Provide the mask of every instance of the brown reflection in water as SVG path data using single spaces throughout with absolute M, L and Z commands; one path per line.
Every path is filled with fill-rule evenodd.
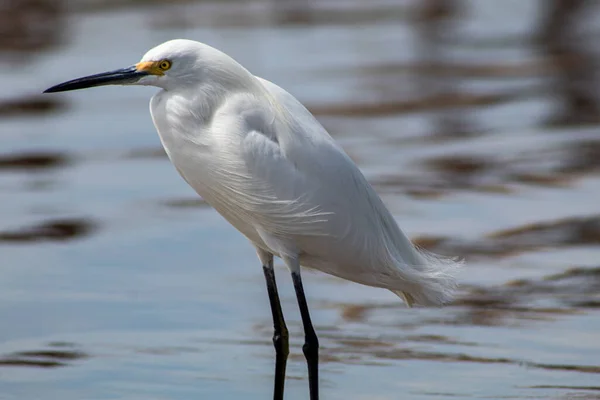
M 371 365 L 386 365 L 388 361 L 411 360 L 446 362 L 462 362 L 482 364 L 509 364 L 531 368 L 550 370 L 571 371 L 600 374 L 600 366 L 590 365 L 540 363 L 505 357 L 488 357 L 457 352 L 426 351 L 409 348 L 414 343 L 427 343 L 435 345 L 481 346 L 477 343 L 465 343 L 439 335 L 423 335 L 391 336 L 387 335 L 385 340 L 357 336 L 343 336 L 336 328 L 332 331 L 324 327 L 319 327 L 319 336 L 322 340 L 320 348 L 320 363 L 333 363 Z M 304 361 L 300 346 L 291 345 L 290 359 L 299 362 Z M 243 343 L 265 347 L 270 347 L 269 340 Z M 261 333 L 268 337 L 269 330 L 261 328 Z M 209 342 L 221 343 L 221 339 Z M 231 344 L 240 344 L 236 342 L 224 342 Z
M 0 156 L 0 173 L 4 170 L 12 171 L 19 170 L 36 172 L 37 171 L 50 169 L 69 165 L 72 161 L 70 157 L 62 153 L 44 152 L 29 152 L 27 153 L 19 153 Z
M 496 105 L 505 102 L 543 96 L 557 101 L 560 105 L 549 123 L 555 125 L 595 124 L 600 122 L 600 110 L 596 93 L 598 89 L 598 72 L 593 36 L 578 33 L 597 4 L 589 0 L 551 0 L 540 3 L 540 22 L 537 34 L 538 40 L 532 43 L 546 56 L 537 60 L 493 65 L 486 65 L 453 59 L 450 44 L 466 11 L 467 3 L 459 0 L 424 0 L 412 3 L 417 9 L 410 17 L 417 40 L 416 45 L 418 60 L 414 65 L 388 63 L 360 67 L 360 71 L 371 81 L 368 87 L 377 91 L 377 99 L 367 104 L 348 102 L 342 104 L 314 105 L 310 109 L 317 115 L 364 117 L 390 115 L 421 111 L 428 111 L 432 120 L 434 133 L 441 137 L 452 138 L 475 134 L 479 128 L 474 126 L 473 107 Z M 478 94 L 471 93 L 461 87 L 465 79 L 508 77 L 543 77 L 550 76 L 548 88 L 524 85 L 509 92 Z M 413 82 L 416 86 L 410 94 L 414 97 L 408 100 L 405 91 Z M 528 179 L 544 181 L 544 177 L 524 176 L 524 180 Z M 519 41 L 512 43 L 512 47 L 523 45 L 524 38 L 520 37 Z M 407 73 L 413 78 L 409 81 L 404 77 Z
M 50 345 L 50 349 L 26 351 L 11 353 L 4 356 L 0 356 L 0 367 L 29 367 L 48 368 L 63 367 L 71 364 L 76 361 L 88 358 L 89 355 L 81 351 L 74 349 L 74 345 L 66 346 L 54 346 Z
M 324 1 L 314 0 L 272 0 L 276 22 L 280 24 L 305 25 L 326 25 L 330 26 L 341 25 L 356 25 L 376 23 L 380 23 L 388 21 L 402 21 L 407 19 L 410 14 L 410 9 L 403 5 L 390 3 L 373 4 L 368 7 L 328 7 L 328 3 Z M 237 26 L 248 24 L 247 20 L 236 19 Z M 230 23 L 234 20 L 223 22 Z
M 588 365 L 540 363 L 504 357 L 488 357 L 457 352 L 428 351 L 409 347 L 415 343 L 421 348 L 422 344 L 479 347 L 478 343 L 463 342 L 440 335 L 394 335 L 386 334 L 384 339 L 365 337 L 359 335 L 345 336 L 336 329 L 331 330 L 322 326 L 318 328 L 321 340 L 320 353 L 320 363 L 335 363 L 369 365 L 385 365 L 387 361 L 410 360 L 419 360 L 443 362 L 463 362 L 483 364 L 508 364 L 548 370 L 574 371 L 588 373 L 600 373 L 600 366 Z M 299 346 L 291 345 L 290 359 L 300 362 L 304 359 Z M 260 342 L 246 343 L 251 345 L 270 346 L 268 339 Z M 419 325 L 430 323 L 452 323 L 452 321 L 422 321 Z M 264 328 L 259 330 L 268 338 L 269 331 L 266 324 Z M 289 325 L 295 330 L 295 322 Z M 219 339 L 214 343 L 222 343 Z M 451 308 L 455 311 L 460 308 Z
M 477 64 L 471 64 L 457 60 L 451 60 L 444 64 L 438 63 L 431 63 L 423 60 L 412 63 L 388 62 L 372 65 L 360 66 L 359 71 L 364 74 L 371 75 L 386 75 L 393 76 L 400 73 L 409 73 L 414 75 L 421 73 L 428 75 L 436 75 L 443 76 L 451 80 L 455 77 L 464 78 L 484 78 L 497 79 L 528 78 L 549 75 L 552 71 L 551 65 L 545 61 L 525 60 L 519 63 L 509 64 L 504 65 L 479 63 Z M 345 72 L 341 70 L 335 72 L 336 75 Z M 328 75 L 327 71 L 324 75 Z
M 165 29 L 200 26 L 206 23 L 208 15 L 211 25 L 219 28 L 234 27 L 238 29 L 272 24 L 286 26 L 316 26 L 323 25 L 330 26 L 361 25 L 390 22 L 403 22 L 411 17 L 411 8 L 399 3 L 351 3 L 339 5 L 334 2 L 330 2 L 319 0 L 266 0 L 262 2 L 266 7 L 228 7 L 226 2 L 220 2 L 224 7 L 208 8 L 200 7 L 187 9 L 183 12 L 165 12 L 157 13 L 153 22 L 154 26 Z M 102 7 L 107 8 L 120 7 L 142 2 L 164 4 L 159 0 L 113 0 L 111 1 L 87 2 L 75 5 L 77 10 L 87 11 Z M 181 3 L 193 1 L 191 0 L 177 0 Z M 214 7 L 217 2 L 212 1 Z
M 71 218 L 67 219 L 58 219 L 45 221 L 35 225 L 15 230 L 0 231 L 0 243 L 27 243 L 43 241 L 67 241 L 81 238 L 90 235 L 97 229 L 97 225 L 94 221 L 84 218 Z
M 454 314 L 437 322 L 447 324 L 489 326 L 518 326 L 525 321 L 551 320 L 561 315 L 579 313 L 583 312 L 587 308 L 598 308 L 600 304 L 600 267 L 593 268 L 572 268 L 562 273 L 546 276 L 540 279 L 525 279 L 512 281 L 505 284 L 493 287 L 472 286 L 467 288 L 469 293 L 456 300 L 452 305 L 461 307 Z
M 65 103 L 57 99 L 47 97 L 35 96 L 31 96 L 14 99 L 0 100 L 0 117 L 9 117 L 31 115 L 39 115 L 57 111 L 65 107 Z
M 587 390 L 600 391 L 600 386 L 577 386 L 555 385 L 535 385 L 533 386 L 528 386 L 528 388 L 537 389 L 564 389 L 583 390 Z
M 587 217 L 567 218 L 553 221 L 536 223 L 505 230 L 498 231 L 476 240 L 468 241 L 454 238 L 436 237 L 420 237 L 413 240 L 420 246 L 444 254 L 453 254 L 471 257 L 491 257 L 495 258 L 550 248 L 555 249 L 563 247 L 600 244 L 600 216 L 595 215 Z
M 594 140 L 586 140 L 572 143 L 564 147 L 563 153 L 564 161 L 563 165 L 559 172 L 574 174 L 575 173 L 579 174 L 583 173 L 596 172 L 600 171 L 600 141 Z
M 272 10 L 274 14 L 277 23 L 282 24 L 299 24 L 303 25 L 311 22 L 314 15 L 312 11 L 312 0 L 273 0 Z
M 549 0 L 544 2 L 538 36 L 538 43 L 556 69 L 556 75 L 551 84 L 552 95 L 556 97 L 560 104 L 554 116 L 550 117 L 549 124 L 562 126 L 566 125 L 597 124 L 600 120 L 600 110 L 596 93 L 599 87 L 597 70 L 598 66 L 595 54 L 589 45 L 589 41 L 579 35 L 577 31 L 583 21 L 593 10 L 595 3 L 589 0 Z
M 356 363 L 363 364 L 372 360 L 426 360 L 444 362 L 462 362 L 492 364 L 509 364 L 547 370 L 574 371 L 588 373 L 600 373 L 600 365 L 586 365 L 551 363 L 541 363 L 505 357 L 489 357 L 458 352 L 431 351 L 421 349 L 426 345 L 442 345 L 481 347 L 481 343 L 465 342 L 441 335 L 402 335 L 403 330 L 430 325 L 503 326 L 519 327 L 525 323 L 552 320 L 561 316 L 585 312 L 581 300 L 597 299 L 600 292 L 600 267 L 594 268 L 573 268 L 559 274 L 549 275 L 541 278 L 515 281 L 491 287 L 467 286 L 462 289 L 468 292 L 448 307 L 437 318 L 425 317 L 411 324 L 395 323 L 391 317 L 379 337 L 345 336 L 337 330 L 319 326 L 319 333 L 323 341 L 323 352 L 329 362 Z M 352 321 L 368 324 L 369 313 L 385 310 L 399 310 L 403 307 L 397 303 L 361 305 L 361 319 Z M 338 304 L 333 306 L 343 314 L 346 308 L 355 308 L 354 304 Z M 420 347 L 413 348 L 413 343 Z
M 422 319 L 415 323 L 398 323 L 397 328 L 410 329 L 416 326 L 435 325 L 493 326 L 520 326 L 525 323 L 553 320 L 561 316 L 582 313 L 587 309 L 600 307 L 600 267 L 594 268 L 573 268 L 558 274 L 550 275 L 537 279 L 524 279 L 511 281 L 501 285 L 492 286 L 462 285 L 460 290 L 464 293 L 444 310 L 444 314 L 434 318 Z M 396 338 L 385 338 L 386 343 L 405 343 L 414 342 L 440 344 L 449 344 L 465 346 L 477 346 L 477 343 L 468 343 L 441 335 L 409 335 Z M 367 324 L 372 313 L 384 310 L 399 310 L 403 307 L 395 302 L 378 304 L 360 305 L 364 311 L 359 318 L 351 321 Z M 343 316 L 346 309 L 356 307 L 356 305 L 343 303 L 330 306 L 338 309 Z M 330 339 L 344 342 L 343 338 L 335 339 L 341 335 L 337 331 L 324 335 Z
M 342 318 L 347 321 L 354 322 L 364 321 L 369 311 L 369 307 L 365 305 L 351 304 L 343 305 L 341 314 Z
M 415 77 L 418 86 L 416 91 L 426 98 L 435 98 L 440 96 L 450 98 L 459 98 L 464 97 L 459 87 L 460 81 L 458 76 L 449 77 L 438 73 L 427 73 L 426 71 L 439 69 L 452 62 L 446 51 L 447 47 L 446 38 L 454 34 L 462 16 L 464 4 L 458 0 L 422 0 L 420 4 L 420 9 L 416 20 L 415 30 L 418 38 L 417 47 L 420 59 L 427 68 L 423 71 L 418 71 Z M 439 112 L 432 114 L 433 126 L 433 131 L 436 136 L 462 137 L 473 133 L 472 122 L 468 121 L 463 108 L 457 107 L 452 107 L 451 111 Z
M 373 184 L 383 191 L 395 193 L 400 192 L 416 197 L 438 197 L 456 190 L 465 190 L 496 193 L 510 193 L 514 188 L 513 184 L 523 184 L 533 186 L 563 187 L 573 183 L 577 179 L 600 171 L 600 140 L 585 139 L 539 149 L 511 154 L 504 152 L 497 157 L 492 155 L 462 154 L 437 156 L 422 161 L 425 171 L 414 170 L 414 175 L 384 175 L 373 180 Z
M 0 52 L 34 52 L 55 46 L 61 42 L 64 26 L 65 8 L 62 0 L 11 0 L 0 3 Z
M 518 91 L 514 90 L 488 94 L 458 93 L 440 93 L 425 97 L 414 99 L 399 100 L 389 99 L 382 99 L 376 102 L 360 103 L 345 102 L 344 104 L 323 105 L 319 106 L 314 105 L 309 107 L 311 112 L 317 116 L 373 117 L 435 110 L 454 109 L 458 107 L 474 107 L 494 105 L 529 97 L 536 95 L 539 91 L 526 88 Z
M 211 206 L 200 197 L 196 197 L 197 198 L 174 199 L 166 201 L 163 203 L 166 207 L 180 209 L 203 208 Z
M 431 352 L 406 349 L 400 349 L 371 351 L 367 349 L 367 354 L 381 359 L 398 360 L 424 360 L 446 362 L 464 362 L 490 364 L 510 364 L 523 365 L 531 368 L 535 368 L 551 370 L 576 371 L 588 373 L 600 373 L 600 366 L 571 365 L 567 364 L 556 364 L 525 362 L 514 359 L 498 357 L 492 357 L 474 356 L 462 353 L 451 353 Z M 348 349 L 343 347 L 334 349 L 337 354 L 347 352 L 352 353 L 356 352 L 357 348 Z M 345 357 L 342 361 L 346 362 Z

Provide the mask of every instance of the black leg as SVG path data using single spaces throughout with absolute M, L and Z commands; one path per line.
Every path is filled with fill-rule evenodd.
M 277 289 L 273 264 L 273 257 L 270 255 L 270 260 L 263 267 L 273 319 L 274 329 L 273 343 L 276 351 L 276 361 L 274 385 L 274 391 L 273 400 L 283 400 L 284 392 L 284 385 L 287 359 L 289 352 L 289 336 L 281 307 Z
M 305 343 L 303 346 L 303 352 L 307 360 L 310 396 L 310 400 L 318 400 L 318 350 L 319 346 L 318 339 L 312 324 L 304 292 L 299 267 L 297 271 L 292 272 L 292 278 L 302 318 L 305 334 Z

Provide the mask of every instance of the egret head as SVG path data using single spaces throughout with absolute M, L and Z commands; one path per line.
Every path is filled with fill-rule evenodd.
M 207 81 L 215 81 L 221 76 L 226 76 L 238 68 L 244 69 L 223 53 L 211 47 L 195 41 L 180 39 L 176 39 L 161 44 L 147 52 L 138 63 L 125 68 L 84 77 L 68 81 L 49 88 L 43 92 L 48 93 L 67 91 L 107 85 L 134 85 L 155 86 L 168 90 L 189 87 Z

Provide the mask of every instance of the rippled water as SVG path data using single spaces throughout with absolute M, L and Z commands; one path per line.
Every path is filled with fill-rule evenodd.
M 358 2 L 318 3 L 314 11 L 274 12 L 271 2 L 133 5 L 100 7 L 100 2 L 70 2 L 65 9 L 46 10 L 56 25 L 21 47 L 3 49 L 0 108 L 0 399 L 262 399 L 271 397 L 274 354 L 271 343 L 271 318 L 260 265 L 246 240 L 192 193 L 164 156 L 148 113 L 148 101 L 155 89 L 110 87 L 49 97 L 37 93 L 62 80 L 135 63 L 148 48 L 175 36 L 200 40 L 226 51 L 254 72 L 285 87 L 307 104 L 365 172 L 409 235 L 425 247 L 467 258 L 458 300 L 443 309 L 405 309 L 392 293 L 345 282 L 317 273 L 305 272 L 307 295 L 321 343 L 322 395 L 323 399 L 548 399 L 600 398 L 600 313 L 600 206 L 600 141 L 592 113 L 562 116 L 557 69 L 535 43 L 532 28 L 540 2 L 464 1 L 469 16 L 436 41 L 422 42 L 432 32 L 415 23 L 414 1 L 380 2 L 368 8 Z M 283 265 L 278 266 L 279 285 L 292 343 L 285 398 L 307 399 L 306 369 L 301 350 L 303 335 L 291 282 Z

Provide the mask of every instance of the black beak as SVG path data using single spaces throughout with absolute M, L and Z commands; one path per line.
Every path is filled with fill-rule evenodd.
M 113 71 L 101 73 L 72 80 L 53 86 L 45 90 L 43 93 L 50 93 L 68 91 L 107 85 L 125 85 L 134 83 L 144 76 L 148 75 L 148 73 L 144 71 L 138 71 L 135 66 L 124 68 Z

